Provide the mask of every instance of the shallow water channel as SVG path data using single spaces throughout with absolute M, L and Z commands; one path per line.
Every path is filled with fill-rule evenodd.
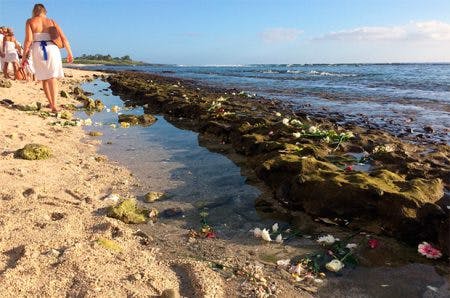
M 296 222 L 287 218 L 280 221 L 280 216 L 259 211 L 255 207 L 255 201 L 262 196 L 268 195 L 264 188 L 250 185 L 239 167 L 224 155 L 212 152 L 199 145 L 199 135 L 192 131 L 180 129 L 166 121 L 162 115 L 155 115 L 159 119 L 149 127 L 135 126 L 128 128 L 121 128 L 117 121 L 117 113 L 106 110 L 89 116 L 80 111 L 77 116 L 84 119 L 91 118 L 95 125 L 84 128 L 89 131 L 93 130 L 103 132 L 99 153 L 107 155 L 109 159 L 124 165 L 138 178 L 139 184 L 132 189 L 138 197 L 150 191 L 159 191 L 167 193 L 166 199 L 151 204 L 160 211 L 171 208 L 181 208 L 182 213 L 177 216 L 163 216 L 157 224 L 169 225 L 182 231 L 178 235 L 187 234 L 187 229 L 199 226 L 199 212 L 208 211 L 208 222 L 215 230 L 219 238 L 229 241 L 237 250 L 255 246 L 259 240 L 252 237 L 248 231 L 255 227 L 270 227 L 275 221 L 285 228 Z M 416 252 L 410 248 L 404 248 L 391 239 L 386 241 L 386 248 L 362 256 L 368 266 L 359 266 L 355 269 L 346 269 L 339 275 L 329 276 L 327 285 L 319 291 L 319 297 L 450 297 L 447 278 L 437 274 L 435 268 L 431 263 L 421 264 L 414 262 Z M 120 97 L 113 95 L 108 83 L 98 80 L 81 85 L 83 89 L 94 94 L 92 98 L 102 100 L 108 109 L 115 105 L 120 107 L 119 113 L 143 114 L 142 107 L 130 109 L 125 108 Z M 286 249 L 278 249 L 277 258 L 286 257 L 293 253 L 311 252 L 317 246 L 311 239 L 301 237 L 286 244 Z M 340 233 L 339 229 L 332 227 L 323 227 L 323 233 Z M 109 124 L 115 124 L 118 128 L 112 128 Z
M 199 145 L 197 133 L 177 128 L 165 120 L 163 116 L 157 115 L 157 121 L 149 127 L 135 126 L 124 129 L 117 122 L 118 113 L 105 111 L 90 116 L 86 115 L 81 117 L 91 117 L 94 124 L 86 129 L 103 132 L 102 145 L 98 152 L 106 155 L 112 160 L 118 161 L 126 166 L 140 180 L 140 185 L 134 189 L 137 195 L 143 195 L 149 191 L 158 191 L 165 192 L 168 198 L 155 203 L 161 211 L 167 208 L 180 207 L 183 211 L 183 220 L 190 224 L 198 221 L 199 210 L 207 209 L 209 214 L 209 222 L 216 227 L 217 232 L 225 236 L 231 236 L 230 231 L 245 231 L 246 235 L 255 223 L 268 225 L 274 222 L 269 219 L 263 220 L 257 213 L 254 207 L 255 199 L 262 194 L 259 189 L 246 183 L 246 178 L 241 175 L 240 168 L 223 155 L 212 152 Z M 82 89 L 95 94 L 91 97 L 101 99 L 108 108 L 116 105 L 120 107 L 119 113 L 136 114 L 142 114 L 144 110 L 140 107 L 129 109 L 124 107 L 120 97 L 112 95 L 110 90 L 105 91 L 110 84 L 97 80 L 95 82 L 84 84 Z M 118 128 L 111 128 L 108 124 L 116 124 Z M 96 122 L 103 125 L 95 125 Z

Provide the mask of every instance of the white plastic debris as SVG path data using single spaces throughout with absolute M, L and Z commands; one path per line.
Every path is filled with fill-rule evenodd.
M 274 223 L 272 227 L 272 231 L 275 232 L 277 232 L 279 227 L 278 223 Z

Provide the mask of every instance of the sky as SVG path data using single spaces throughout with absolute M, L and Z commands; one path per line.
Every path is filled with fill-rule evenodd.
M 71 0 L 51 0 L 40 2 L 46 6 L 49 17 L 54 19 L 63 29 L 71 44 L 75 56 L 86 54 L 110 54 L 114 56 L 130 55 L 133 59 L 147 62 L 189 65 L 230 65 L 264 63 L 382 63 L 405 62 L 450 62 L 450 0 L 207 0 Z M 21 0 L 0 0 L 0 25 L 10 26 L 15 30 L 17 39 L 23 42 L 25 21 L 30 15 L 35 1 Z

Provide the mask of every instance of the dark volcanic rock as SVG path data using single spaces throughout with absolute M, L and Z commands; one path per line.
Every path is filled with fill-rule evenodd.
M 434 131 L 433 127 L 431 126 L 426 126 L 423 128 L 426 133 L 433 133 Z

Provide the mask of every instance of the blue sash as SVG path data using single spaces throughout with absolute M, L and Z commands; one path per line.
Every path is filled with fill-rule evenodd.
M 47 41 L 43 40 L 44 41 L 40 41 L 40 46 L 42 47 L 44 60 L 46 61 L 48 60 L 48 56 L 46 48 L 47 44 Z

